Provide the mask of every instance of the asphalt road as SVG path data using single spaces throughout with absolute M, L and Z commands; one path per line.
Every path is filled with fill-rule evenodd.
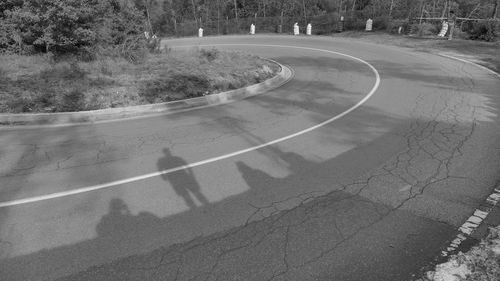
M 223 44 L 217 48 L 249 52 L 278 61 L 294 69 L 295 75 L 290 82 L 268 93 L 226 105 L 167 115 L 92 125 L 31 129 L 0 129 L 0 204 L 26 198 L 39 198 L 36 202 L 0 207 L 0 280 L 6 280 L 386 280 L 407 280 L 437 256 L 457 234 L 457 230 L 491 192 L 500 177 L 500 79 L 478 67 L 435 55 L 330 37 L 229 36 L 218 38 L 194 38 L 165 41 L 169 47 Z M 209 159 L 206 163 L 178 171 L 84 193 L 50 199 L 41 196 L 132 178 Z M 219 157 L 274 141 L 298 132 L 304 132 L 286 140 L 223 159 Z M 311 131 L 303 131 L 330 120 Z M 380 74 L 380 86 L 377 82 L 376 72 Z

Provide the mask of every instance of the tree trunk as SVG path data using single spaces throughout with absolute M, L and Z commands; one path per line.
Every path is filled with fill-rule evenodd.
M 210 4 L 208 0 L 205 0 L 206 12 L 206 23 L 208 23 L 210 19 Z M 208 5 L 207 3 L 208 1 Z
M 281 3 L 281 8 L 280 6 L 281 14 L 280 23 L 283 28 L 283 22 L 284 6 L 284 1 L 286 0 L 282 0 Z
M 448 8 L 449 0 L 446 0 L 445 4 L 441 17 L 444 18 L 447 14 L 447 12 L 446 12 Z
M 220 0 L 217 0 L 217 33 L 220 34 Z
M 492 18 L 495 19 L 497 18 L 498 12 L 498 8 L 500 5 L 500 0 L 496 0 L 494 4 L 494 6 L 492 14 Z
M 196 8 L 194 0 L 191 0 L 192 3 L 193 17 L 194 18 L 196 25 L 197 23 Z
M 151 22 L 149 11 L 148 5 L 148 1 L 147 0 L 143 1 L 145 2 L 145 5 L 147 17 L 148 20 L 149 30 L 150 33 L 153 33 Z
M 234 2 L 235 16 L 236 22 L 238 22 L 238 17 L 237 6 L 237 2 L 236 0 L 232 1 Z
M 422 24 L 422 20 L 424 11 L 424 0 L 421 0 L 421 10 L 419 24 L 420 25 Z
M 305 25 L 307 25 L 307 20 L 306 11 L 305 0 L 302 0 L 303 10 L 304 15 Z

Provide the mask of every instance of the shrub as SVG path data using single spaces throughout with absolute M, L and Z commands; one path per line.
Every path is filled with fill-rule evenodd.
M 312 18 L 311 21 L 313 33 L 319 35 L 324 34 L 328 34 L 335 31 L 338 31 L 340 23 L 340 15 L 337 13 L 330 13 L 328 14 L 320 15 Z
M 470 39 L 470 35 L 466 32 L 465 32 L 460 29 L 461 28 L 455 27 L 453 35 L 454 38 L 465 39 Z
M 383 17 L 378 17 L 373 20 L 373 30 L 389 30 L 389 29 L 391 26 L 391 18 L 387 16 Z
M 63 94 L 60 100 L 56 106 L 57 106 L 57 111 L 60 112 L 71 112 L 85 110 L 85 96 L 83 92 L 79 89 L 74 89 L 70 91 Z
M 403 34 L 407 34 L 410 30 L 410 26 L 407 20 L 392 20 L 388 22 L 387 28 L 386 30 L 390 33 L 394 34 L 398 34 L 400 26 L 401 27 L 402 27 L 401 33 Z
M 495 41 L 498 36 L 500 29 L 499 23 L 493 20 L 487 20 L 489 21 L 472 22 L 468 23 L 467 29 L 471 39 L 476 40 L 482 40 L 486 41 L 491 42 Z
M 426 23 L 418 24 L 413 24 L 411 27 L 411 32 L 419 36 L 426 36 L 433 35 L 437 35 L 439 31 L 439 27 L 436 25 L 430 23 L 424 22 Z
M 55 81 L 60 79 L 67 80 L 75 80 L 82 79 L 86 76 L 87 72 L 81 68 L 76 60 L 66 63 L 61 62 L 61 63 L 51 65 L 49 68 L 45 69 L 40 72 L 40 78 L 46 81 Z
M 218 58 L 220 53 L 219 50 L 215 49 L 201 49 L 200 52 L 200 57 L 205 59 L 210 62 Z
M 33 96 L 29 95 L 24 95 L 16 99 L 11 99 L 8 103 L 8 108 L 13 112 L 19 112 L 24 113 L 31 112 L 35 109 L 36 105 L 36 101 L 34 100 Z
M 183 97 L 190 98 L 202 96 L 208 93 L 212 90 L 209 80 L 207 78 L 195 75 L 183 74 L 176 74 L 166 79 L 158 78 L 144 81 L 139 94 L 143 98 L 150 103 L 161 102 L 165 102 L 179 99 Z
M 128 5 L 117 0 L 38 0 L 36 1 L 21 1 L 16 5 L 5 8 L 0 14 L 0 48 L 9 52 L 24 53 L 33 51 L 46 53 L 51 52 L 57 55 L 66 54 L 82 54 L 90 58 L 96 47 L 108 48 L 121 45 L 126 42 L 128 38 L 142 35 L 144 16 L 132 5 Z M 133 52 L 146 46 L 145 40 L 137 40 L 134 45 Z M 126 52 L 126 56 L 131 57 L 130 52 Z M 136 47 L 139 43 L 143 44 L 140 48 Z

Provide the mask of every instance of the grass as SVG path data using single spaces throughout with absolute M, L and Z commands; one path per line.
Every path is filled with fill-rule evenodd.
M 236 52 L 222 52 L 215 49 L 201 49 L 196 48 L 188 50 L 178 50 L 149 55 L 144 63 L 132 64 L 123 59 L 114 59 L 106 57 L 90 62 L 77 61 L 72 59 L 56 62 L 45 56 L 0 55 L 0 113 L 42 112 L 66 112 L 110 108 L 171 101 L 202 96 L 242 87 L 260 82 L 273 76 L 278 69 L 276 65 L 255 56 Z
M 500 280 L 500 225 L 495 228 L 491 228 L 489 234 L 486 239 L 482 240 L 480 244 L 467 252 L 452 256 L 448 262 L 438 265 L 435 271 L 428 272 L 420 281 L 449 280 L 488 281 L 495 281 Z
M 381 44 L 411 48 L 415 50 L 427 52 L 451 52 L 456 53 L 487 67 L 495 71 L 500 72 L 500 42 L 489 42 L 470 40 L 458 39 L 450 40 L 437 39 L 437 36 L 423 38 L 406 36 L 394 35 L 383 32 L 376 32 L 372 33 L 362 32 L 346 32 L 333 35 L 337 37 L 355 38 L 364 41 Z

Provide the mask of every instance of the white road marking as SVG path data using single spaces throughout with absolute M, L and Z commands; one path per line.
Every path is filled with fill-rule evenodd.
M 276 144 L 305 134 L 324 126 L 350 113 L 365 103 L 376 91 L 380 84 L 380 76 L 376 68 L 369 63 L 359 58 L 341 53 L 327 50 L 305 47 L 277 45 L 243 44 L 212 44 L 210 45 L 198 45 L 201 46 L 250 46 L 277 47 L 300 49 L 310 50 L 324 52 L 338 55 L 353 59 L 366 65 L 372 70 L 376 78 L 376 82 L 370 91 L 363 99 L 347 110 L 325 121 L 307 129 L 298 132 L 272 141 L 224 155 L 169 169 L 120 180 L 71 190 L 15 200 L 0 202 L 0 208 L 32 203 L 84 193 L 130 183 L 151 178 L 185 169 L 188 169 L 225 159 L 260 149 L 264 147 Z

